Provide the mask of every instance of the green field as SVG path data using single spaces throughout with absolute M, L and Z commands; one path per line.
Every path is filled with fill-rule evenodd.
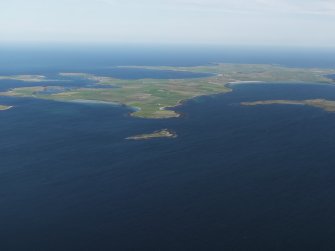
M 228 84 L 233 83 L 249 81 L 272 83 L 284 82 L 301 83 L 333 83 L 335 82 L 325 76 L 329 74 L 335 74 L 335 70 L 331 69 L 297 68 L 292 68 L 273 65 L 247 64 L 218 64 L 214 65 L 191 67 L 171 67 L 163 66 L 157 67 L 149 66 L 145 67 L 129 66 L 126 68 L 138 68 L 156 70 L 183 71 L 201 73 L 212 73 L 213 75 L 209 77 L 186 79 L 153 79 L 123 80 L 110 77 L 104 77 L 83 73 L 60 73 L 61 77 L 84 79 L 93 81 L 101 87 L 106 86 L 105 88 L 84 87 L 80 88 L 68 89 L 61 87 L 47 85 L 47 79 L 43 86 L 15 88 L 2 93 L 0 95 L 22 97 L 31 97 L 43 99 L 48 99 L 60 101 L 74 101 L 79 100 L 111 102 L 123 104 L 127 106 L 136 108 L 131 115 L 144 118 L 167 118 L 178 117 L 179 113 L 165 108 L 176 106 L 185 100 L 204 95 L 209 95 L 229 92 L 231 90 Z M 47 93 L 48 88 L 57 89 L 57 93 Z M 37 79 L 43 80 L 40 75 Z M 111 86 L 115 88 L 107 88 Z

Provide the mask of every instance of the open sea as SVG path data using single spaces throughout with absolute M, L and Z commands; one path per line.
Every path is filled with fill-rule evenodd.
M 151 120 L 129 117 L 130 108 L 103 104 L 64 103 L 26 98 L 0 97 L 0 104 L 16 106 L 9 110 L 0 112 L 0 251 L 8 251 L 145 250 L 279 250 L 335 250 L 335 114 L 314 107 L 289 105 L 239 106 L 239 102 L 273 99 L 302 99 L 323 98 L 335 100 L 335 85 L 283 84 L 235 85 L 232 93 L 195 98 L 176 108 L 184 116 L 176 119 Z M 56 76 L 60 72 L 85 72 L 121 78 L 179 78 L 202 77 L 193 73 L 116 68 L 120 65 L 175 65 L 179 66 L 202 65 L 218 62 L 279 64 L 289 66 L 335 68 L 335 51 L 279 48 L 201 48 L 133 46 L 96 47 L 18 46 L 1 45 L 0 75 L 29 74 Z M 142 141 L 127 141 L 126 137 L 158 130 L 168 128 L 177 132 L 179 138 Z M 23 85 L 32 86 L 40 84 L 0 80 L 0 92 Z M 75 79 L 66 85 L 77 87 L 87 83 Z

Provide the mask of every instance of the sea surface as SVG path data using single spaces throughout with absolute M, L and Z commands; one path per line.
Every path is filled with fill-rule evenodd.
M 177 119 L 150 120 L 130 117 L 128 107 L 103 104 L 64 103 L 26 98 L 0 97 L 0 104 L 14 105 L 13 109 L 0 112 L 0 250 L 39 250 L 216 250 L 335 250 L 335 114 L 314 107 L 289 105 L 239 106 L 239 102 L 272 99 L 299 99 L 325 98 L 335 101 L 335 85 L 314 85 L 282 84 L 255 84 L 235 85 L 232 93 L 195 98 L 176 108 L 183 116 Z M 198 50 L 198 54 L 174 48 L 136 48 L 120 50 L 111 48 L 105 55 L 102 48 L 70 53 L 66 49 L 31 48 L 1 47 L 5 56 L 0 59 L 1 75 L 32 73 L 53 76 L 60 72 L 80 71 L 124 78 L 177 78 L 196 77 L 192 74 L 141 70 L 117 69 L 116 65 L 198 65 L 216 62 L 274 63 L 306 67 L 306 58 L 314 59 L 307 63 L 312 67 L 335 68 L 335 57 L 322 59 L 323 52 L 318 51 L 283 54 L 282 49 L 261 54 L 261 49 L 247 51 L 217 49 L 217 54 L 212 50 Z M 157 139 L 146 141 L 128 141 L 127 137 L 165 128 L 173 129 L 179 136 L 175 139 Z M 35 84 L 15 81 L 0 81 L 0 91 L 18 86 Z M 67 83 L 74 87 L 83 84 L 81 79 Z

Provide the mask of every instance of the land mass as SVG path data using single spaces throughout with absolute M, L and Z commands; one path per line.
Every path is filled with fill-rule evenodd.
M 335 112 L 335 101 L 328 100 L 324 99 L 312 99 L 308 100 L 269 100 L 250 102 L 242 102 L 241 105 L 248 106 L 267 105 L 273 105 L 277 104 L 282 105 L 305 105 L 320 108 L 326 111 L 331 112 Z
M 96 86 L 87 86 L 76 88 L 66 88 L 58 86 L 48 86 L 46 82 L 39 86 L 16 88 L 0 93 L 0 95 L 20 97 L 29 97 L 54 100 L 59 101 L 67 101 L 86 100 L 90 102 L 96 101 L 121 104 L 133 108 L 130 115 L 143 118 L 151 118 L 158 119 L 179 117 L 178 113 L 171 109 L 182 102 L 199 96 L 231 92 L 230 85 L 238 83 L 256 83 L 260 82 L 273 83 L 326 83 L 330 84 L 335 82 L 328 75 L 335 74 L 335 69 L 297 68 L 293 68 L 274 65 L 254 64 L 212 64 L 205 66 L 186 67 L 152 66 L 127 66 L 127 68 L 137 68 L 155 70 L 184 71 L 195 73 L 209 73 L 212 75 L 199 78 L 173 79 L 142 79 L 128 80 L 83 73 L 60 73 L 62 78 L 78 78 L 93 81 Z M 21 77 L 15 76 L 16 79 L 29 79 L 28 75 L 22 75 Z M 31 79 L 39 80 L 43 79 L 31 77 Z
M 177 134 L 176 133 L 172 131 L 167 129 L 163 129 L 163 130 L 156 131 L 152 133 L 147 134 L 143 134 L 132 136 L 125 139 L 132 140 L 147 140 L 157 138 L 176 138 L 177 136 Z
M 0 111 L 3 111 L 8 110 L 14 107 L 12 106 L 10 106 L 0 105 Z
M 0 76 L 0 80 L 13 80 L 27 82 L 40 82 L 47 81 L 46 77 L 41 75 L 15 75 L 13 76 Z

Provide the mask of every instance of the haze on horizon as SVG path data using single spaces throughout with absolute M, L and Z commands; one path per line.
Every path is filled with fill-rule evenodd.
M 335 42 L 335 35 L 333 28 L 335 21 L 335 1 L 331 0 L 192 0 L 59 0 L 2 0 L 0 4 L 0 43 L 19 42 L 94 42 L 100 43 L 119 42 L 144 43 L 177 43 L 214 44 L 305 46 L 333 46 Z

